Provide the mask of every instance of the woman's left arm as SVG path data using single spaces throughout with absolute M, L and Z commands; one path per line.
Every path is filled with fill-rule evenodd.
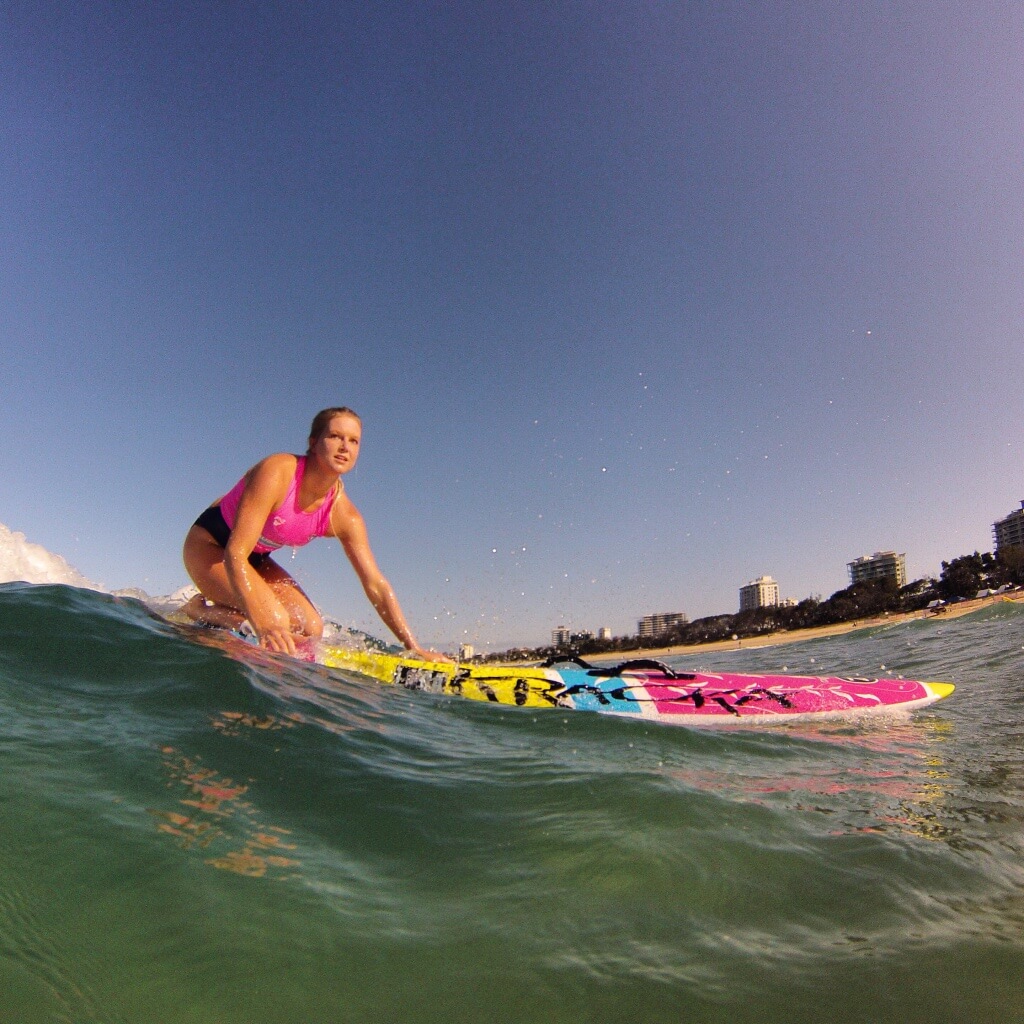
M 339 540 L 362 585 L 368 599 L 381 618 L 403 646 L 425 660 L 451 660 L 444 656 L 420 646 L 406 621 L 398 600 L 390 584 L 378 567 L 371 549 L 364 520 L 350 500 L 342 496 L 332 511 L 332 525 Z

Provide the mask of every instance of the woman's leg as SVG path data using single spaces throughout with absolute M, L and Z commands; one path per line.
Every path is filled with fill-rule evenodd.
M 236 628 L 245 620 L 242 611 L 237 607 L 234 592 L 228 581 L 224 560 L 224 550 L 203 527 L 193 526 L 186 537 L 183 553 L 185 567 L 201 594 L 183 606 L 182 611 L 194 620 L 228 628 Z M 323 631 L 322 619 L 300 587 L 289 574 L 268 557 L 255 569 L 258 579 L 253 581 L 255 586 L 267 585 L 288 614 L 292 632 L 318 640 Z
M 257 570 L 262 579 L 270 586 L 274 594 L 288 612 L 292 630 L 308 638 L 319 639 L 323 632 L 323 620 L 307 596 L 296 581 L 279 565 L 270 558 L 266 558 Z

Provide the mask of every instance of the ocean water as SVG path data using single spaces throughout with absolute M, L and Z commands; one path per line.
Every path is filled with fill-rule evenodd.
M 66 586 L 0 585 L 0 1021 L 141 1024 L 310 1024 L 314 1022 L 667 1022 L 1024 1022 L 1024 607 L 1003 603 L 963 619 L 922 621 L 774 648 L 673 659 L 678 666 L 848 674 L 888 673 L 956 682 L 953 697 L 919 713 L 857 723 L 706 732 L 566 712 L 505 708 L 380 686 L 362 678 L 190 638 L 132 601 Z

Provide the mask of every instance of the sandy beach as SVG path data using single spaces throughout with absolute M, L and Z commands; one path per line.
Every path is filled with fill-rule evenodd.
M 822 637 L 848 634 L 860 630 L 895 624 L 913 619 L 934 618 L 954 619 L 1001 601 L 1023 601 L 1024 596 L 1018 594 L 1012 597 L 1004 594 L 974 599 L 944 606 L 939 612 L 926 610 L 902 614 L 890 614 L 807 629 L 777 632 L 735 640 L 730 639 L 695 645 L 680 645 L 651 649 L 611 652 L 586 656 L 588 661 L 620 661 L 633 658 L 662 658 L 671 656 L 728 650 L 765 648 Z

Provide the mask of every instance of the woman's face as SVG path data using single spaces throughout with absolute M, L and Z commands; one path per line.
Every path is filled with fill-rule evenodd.
M 361 438 L 361 424 L 357 418 L 348 414 L 340 414 L 331 418 L 327 426 L 319 438 L 311 442 L 311 452 L 329 466 L 334 472 L 345 473 L 352 469 L 356 463 L 358 457 Z

